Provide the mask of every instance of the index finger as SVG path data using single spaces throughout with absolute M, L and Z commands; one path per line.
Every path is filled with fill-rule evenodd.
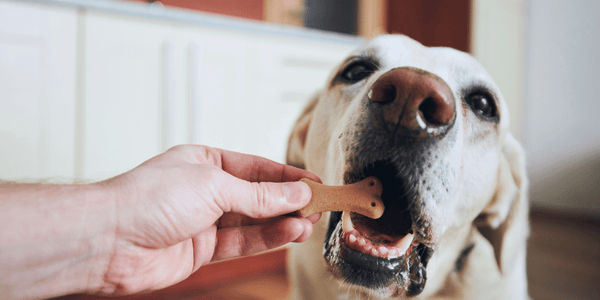
M 220 149 L 222 169 L 226 172 L 238 178 L 252 182 L 280 182 L 297 181 L 303 178 L 308 178 L 315 181 L 321 182 L 320 178 L 311 172 L 291 166 L 282 164 L 276 162 L 262 157 L 225 150 Z

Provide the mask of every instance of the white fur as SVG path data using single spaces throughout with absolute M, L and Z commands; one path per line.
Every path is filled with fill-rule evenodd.
M 291 138 L 288 153 L 289 163 L 301 165 L 321 177 L 325 184 L 340 186 L 345 169 L 345 147 L 353 141 L 352 137 L 361 130 L 359 123 L 365 112 L 364 97 L 373 83 L 383 74 L 393 68 L 408 66 L 425 70 L 442 78 L 454 93 L 457 114 L 455 124 L 442 141 L 430 150 L 441 158 L 430 160 L 432 166 L 424 171 L 430 183 L 427 191 L 423 185 L 416 186 L 425 204 L 423 211 L 433 230 L 432 237 L 436 250 L 427 267 L 427 285 L 417 299 L 528 299 L 525 271 L 525 247 L 528 231 L 526 189 L 522 150 L 508 131 L 509 118 L 505 101 L 497 86 L 481 65 L 469 55 L 449 48 L 427 48 L 403 35 L 380 36 L 355 51 L 353 55 L 368 53 L 377 56 L 381 64 L 380 69 L 367 80 L 359 84 L 349 85 L 327 85 L 317 97 L 314 109 L 307 110 L 301 117 Z M 317 224 L 310 240 L 294 247 L 290 253 L 289 268 L 292 281 L 292 296 L 296 299 L 376 299 L 386 294 L 385 290 L 375 291 L 347 284 L 329 273 L 322 254 L 323 242 L 328 223 L 328 214 Z M 485 83 L 496 97 L 500 119 L 497 125 L 482 121 L 463 102 L 461 92 L 465 86 Z M 458 274 L 453 265 L 461 252 L 468 243 L 475 244 L 464 269 Z M 309 130 L 305 141 L 294 140 L 297 130 L 306 126 Z M 334 79 L 339 70 L 333 71 L 330 81 Z M 445 181 L 448 191 L 440 184 Z

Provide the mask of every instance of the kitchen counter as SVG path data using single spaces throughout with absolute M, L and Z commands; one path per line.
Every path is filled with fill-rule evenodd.
M 357 36 L 341 34 L 310 29 L 256 21 L 215 14 L 169 7 L 165 7 L 161 4 L 149 4 L 138 2 L 134 2 L 103 0 L 19 0 L 20 3 L 28 3 L 73 8 L 85 11 L 93 11 L 132 16 L 180 23 L 184 24 L 195 25 L 256 34 L 261 34 L 318 41 L 325 41 L 329 43 L 337 43 L 350 45 L 354 45 L 362 43 L 363 39 Z

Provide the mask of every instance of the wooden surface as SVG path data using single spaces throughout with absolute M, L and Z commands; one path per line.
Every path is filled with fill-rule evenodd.
M 571 299 L 600 299 L 600 220 L 587 218 L 571 214 L 548 211 L 533 211 L 531 215 L 531 235 L 528 245 L 528 271 L 530 295 L 533 299 L 548 300 Z
M 585 218 L 575 215 L 546 211 L 538 211 L 534 210 L 531 215 L 531 236 L 528 245 L 528 262 L 529 286 L 531 298 L 540 300 L 579 299 L 591 300 L 600 299 L 600 220 Z M 273 300 L 285 299 L 289 291 L 289 284 L 285 271 L 285 250 L 280 250 L 265 254 L 237 260 L 232 260 L 206 266 L 202 268 L 188 279 L 172 287 L 148 294 L 110 299 L 226 299 Z M 93 296 L 73 295 L 54 299 L 57 300 L 107 299 Z
M 188 9 L 224 15 L 255 20 L 264 20 L 263 0 L 160 0 L 159 2 L 166 6 Z M 133 0 L 131 1 L 145 2 L 149 2 L 146 0 Z

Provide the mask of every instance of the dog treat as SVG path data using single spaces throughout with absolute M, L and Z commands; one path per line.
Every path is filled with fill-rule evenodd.
M 329 186 L 315 182 L 305 178 L 300 180 L 309 185 L 312 191 L 312 199 L 310 203 L 299 211 L 300 216 L 305 217 L 317 213 L 331 211 L 351 211 L 368 217 L 373 219 L 377 219 L 381 217 L 384 211 L 384 207 L 381 195 L 383 191 L 383 187 L 380 181 L 375 177 L 369 177 L 352 184 L 340 186 Z

